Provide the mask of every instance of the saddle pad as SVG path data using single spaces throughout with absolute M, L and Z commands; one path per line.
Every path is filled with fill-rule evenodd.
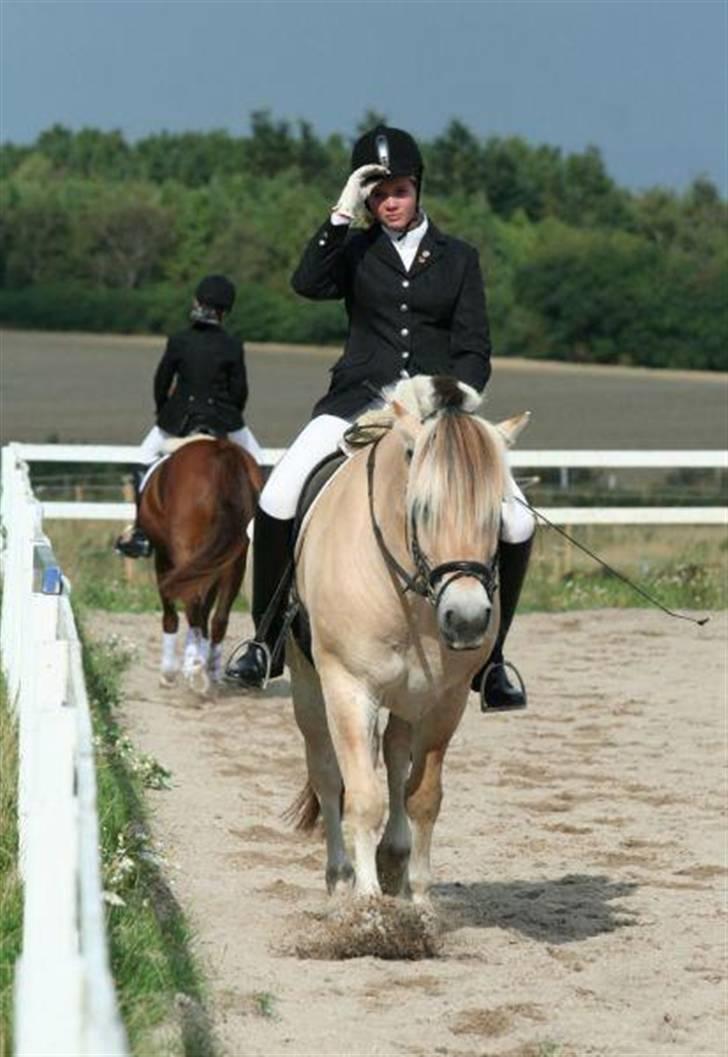
M 139 490 L 141 495 L 152 476 L 166 460 L 170 458 L 171 452 L 160 457 L 149 466 L 140 483 Z
M 293 526 L 292 545 L 292 550 L 295 556 L 298 543 L 317 501 L 331 482 L 338 471 L 348 460 L 350 456 L 342 451 L 335 451 L 319 462 L 310 473 L 306 479 L 299 499 Z

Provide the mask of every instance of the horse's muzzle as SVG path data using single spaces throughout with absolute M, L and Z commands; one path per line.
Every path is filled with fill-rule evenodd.
M 471 650 L 481 648 L 491 620 L 492 607 L 485 591 L 460 592 L 449 592 L 450 597 L 442 599 L 437 612 L 437 616 L 440 632 L 447 647 L 453 650 Z

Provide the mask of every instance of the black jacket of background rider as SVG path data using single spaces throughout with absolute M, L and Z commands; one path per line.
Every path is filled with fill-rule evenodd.
M 378 390 L 407 374 L 452 375 L 482 392 L 489 378 L 491 347 L 483 281 L 476 248 L 442 233 L 430 222 L 408 272 L 385 230 L 377 223 L 364 233 L 327 221 L 309 242 L 291 282 L 296 293 L 313 300 L 344 298 L 350 325 L 343 354 L 333 367 L 329 391 L 315 406 L 313 415 L 327 413 L 352 418 L 375 398 L 372 388 Z
M 219 326 L 196 323 L 189 328 L 170 337 L 154 378 L 154 395 L 157 411 L 157 424 L 163 430 L 175 436 L 183 436 L 193 428 L 203 424 L 218 432 L 232 432 L 243 427 L 242 412 L 249 397 L 243 347 L 240 341 L 230 336 Z

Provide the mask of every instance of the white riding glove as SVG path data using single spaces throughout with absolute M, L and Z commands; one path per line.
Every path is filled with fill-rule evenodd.
M 332 208 L 332 213 L 354 220 L 365 215 L 366 200 L 375 186 L 389 175 L 389 170 L 378 164 L 367 164 L 355 170 L 348 179 L 342 191 L 338 203 Z

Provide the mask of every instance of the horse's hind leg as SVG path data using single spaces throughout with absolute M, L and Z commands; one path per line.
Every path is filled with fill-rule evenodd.
M 411 831 L 405 808 L 405 788 L 410 766 L 412 738 L 412 729 L 410 724 L 394 714 L 390 713 L 383 741 L 383 752 L 388 778 L 389 802 L 389 816 L 382 838 L 377 849 L 376 861 L 379 880 L 383 891 L 390 895 L 408 895 L 407 870 L 411 847 Z
M 211 643 L 209 665 L 213 681 L 218 682 L 222 681 L 224 668 L 223 661 L 223 643 L 228 627 L 230 610 L 238 594 L 243 576 L 244 562 L 242 556 L 229 566 L 222 575 L 220 580 L 215 609 L 211 624 Z
M 409 880 L 413 901 L 426 903 L 431 882 L 431 843 L 434 826 L 438 816 L 442 799 L 442 766 L 449 742 L 460 720 L 467 701 L 467 690 L 459 701 L 440 701 L 416 729 L 411 773 L 406 785 L 406 807 L 412 827 L 413 842 L 409 865 Z
M 346 850 L 343 834 L 341 812 L 343 793 L 343 781 L 329 732 L 324 702 L 317 674 L 294 642 L 289 640 L 287 655 L 291 676 L 292 694 L 296 721 L 304 737 L 309 780 L 319 802 L 325 830 L 327 851 L 326 883 L 329 894 L 349 891 L 353 886 L 354 870 Z
M 160 598 L 163 610 L 162 625 L 163 629 L 162 642 L 162 651 L 160 667 L 160 684 L 164 687 L 169 687 L 174 684 L 179 669 L 176 654 L 176 646 L 179 623 L 179 617 L 174 601 L 163 594 L 160 588 Z M 155 565 L 158 583 L 160 578 L 170 567 L 159 551 L 155 551 Z

